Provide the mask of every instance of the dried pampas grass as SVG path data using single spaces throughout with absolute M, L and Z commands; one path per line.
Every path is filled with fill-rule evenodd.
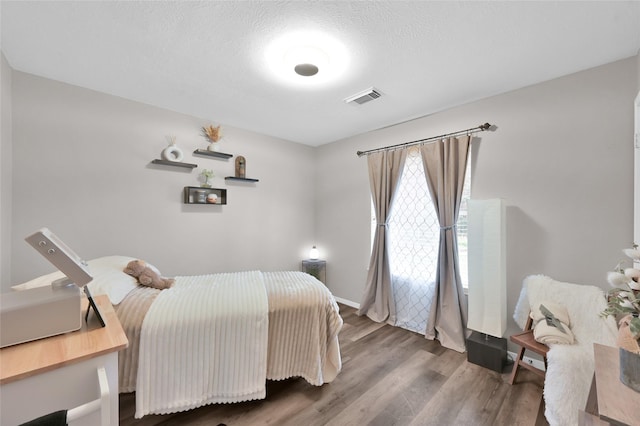
M 210 126 L 202 128 L 204 135 L 212 142 L 218 142 L 222 137 L 222 133 L 221 126 L 213 127 L 215 126 L 211 125 Z

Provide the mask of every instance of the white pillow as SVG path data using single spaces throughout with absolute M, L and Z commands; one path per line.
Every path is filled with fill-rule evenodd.
M 106 294 L 113 305 L 119 304 L 131 290 L 135 289 L 138 285 L 137 279 L 123 272 L 124 269 L 128 263 L 136 258 L 124 256 L 107 256 L 88 261 L 88 270 L 93 279 L 88 285 L 89 289 L 94 296 L 99 295 Z M 17 290 L 23 290 L 50 285 L 51 282 L 64 276 L 62 272 L 57 271 L 49 274 L 38 277 L 25 283 L 13 286 L 12 289 Z

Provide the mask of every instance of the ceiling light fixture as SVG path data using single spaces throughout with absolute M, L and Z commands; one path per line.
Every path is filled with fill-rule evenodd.
M 329 56 L 321 49 L 311 46 L 294 46 L 287 51 L 284 57 L 284 61 L 287 67 L 292 67 L 295 73 L 301 76 L 308 77 L 317 75 L 322 68 L 323 72 L 327 67 L 329 63 Z
M 307 77 L 315 75 L 319 72 L 319 68 L 316 65 L 307 63 L 302 63 L 300 64 L 299 64 L 294 67 L 294 71 L 299 75 Z
M 348 63 L 348 56 L 343 45 L 332 38 L 317 32 L 295 32 L 279 38 L 270 43 L 265 52 L 265 58 L 273 77 L 286 84 L 301 86 L 312 86 L 326 84 L 336 80 L 346 70 Z

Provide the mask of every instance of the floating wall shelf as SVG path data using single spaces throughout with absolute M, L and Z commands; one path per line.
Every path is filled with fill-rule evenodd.
M 199 155 L 218 158 L 224 159 L 228 159 L 234 156 L 231 154 L 224 153 L 215 151 L 211 151 L 202 149 L 197 149 L 192 153 L 195 155 Z
M 198 187 L 184 187 L 183 195 L 184 199 L 183 200 L 184 204 L 198 204 L 221 205 L 227 205 L 227 189 Z M 208 196 L 213 193 L 217 197 L 216 202 L 212 202 L 208 201 Z
M 259 182 L 259 180 L 257 179 L 247 178 L 243 178 L 231 176 L 227 176 L 226 178 L 225 176 L 225 180 L 235 181 L 254 182 Z
M 197 164 L 188 163 L 173 161 L 163 160 L 159 159 L 155 159 L 150 163 L 155 164 L 164 165 L 177 167 L 186 168 L 192 169 L 197 167 Z

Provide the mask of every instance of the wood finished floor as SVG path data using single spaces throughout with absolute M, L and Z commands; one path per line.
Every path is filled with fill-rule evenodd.
M 182 425 L 191 426 L 224 424 L 228 426 L 261 425 L 298 425 L 305 426 L 336 425 L 374 425 L 379 426 L 402 425 L 524 425 L 539 426 L 548 425 L 544 419 L 542 399 L 542 379 L 525 370 L 519 376 L 515 386 L 508 385 L 508 372 L 501 374 L 467 362 L 466 355 L 441 347 L 439 343 L 427 340 L 421 335 L 395 327 L 375 323 L 364 317 L 357 317 L 354 309 L 340 304 L 344 325 L 339 337 L 344 368 L 334 381 L 321 387 L 313 387 L 300 378 L 267 383 L 267 396 L 265 400 L 234 404 L 211 405 L 186 412 L 166 415 L 148 415 L 139 420 L 134 419 L 135 394 L 120 394 L 120 422 L 121 426 Z

